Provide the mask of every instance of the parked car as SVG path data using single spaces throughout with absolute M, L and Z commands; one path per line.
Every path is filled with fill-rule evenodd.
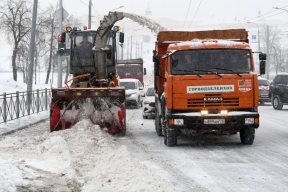
M 288 105 L 288 73 L 278 73 L 273 80 L 270 85 L 269 92 L 269 98 L 270 98 L 272 102 L 273 108 L 277 110 L 281 110 L 283 107 L 283 105 Z
M 143 95 L 144 94 L 143 90 L 143 86 L 141 82 L 137 79 L 128 78 L 126 79 L 120 79 L 119 84 L 121 85 L 119 86 L 124 86 L 125 88 L 126 101 L 126 105 L 134 105 L 138 109 L 140 105 L 142 108 L 142 105 L 143 97 L 141 97 L 141 93 Z
M 146 91 L 145 98 L 143 102 L 143 106 L 142 115 L 144 119 L 151 118 L 155 118 L 155 97 L 154 88 L 153 86 L 149 86 Z
M 266 102 L 271 102 L 271 100 L 268 95 L 269 93 L 269 87 L 270 83 L 269 82 L 266 78 L 260 77 L 258 77 L 259 94 L 259 101 L 262 105 L 263 104 Z

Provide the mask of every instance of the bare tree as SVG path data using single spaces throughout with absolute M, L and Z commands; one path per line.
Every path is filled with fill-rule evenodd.
M 267 54 L 268 58 L 269 58 L 268 63 L 269 61 L 269 70 L 268 68 L 266 69 L 270 71 L 274 70 L 277 75 L 277 73 L 282 71 L 285 70 L 285 61 L 287 57 L 287 55 L 282 47 L 283 47 L 282 44 L 281 39 L 279 35 L 280 33 L 280 29 L 276 27 L 270 27 L 269 25 L 269 32 L 267 35 L 267 26 L 264 26 L 263 30 L 265 35 L 262 36 L 262 50 L 267 50 L 267 45 L 269 45 L 268 50 L 269 50 Z M 272 78 L 268 77 L 266 77 L 270 79 Z
M 13 79 L 17 82 L 17 71 L 18 67 L 16 63 L 16 58 L 19 51 L 19 47 L 22 40 L 27 35 L 31 28 L 31 6 L 27 1 L 23 0 L 5 0 L 7 1 L 1 3 L 0 8 L 0 24 L 6 32 L 6 34 L 8 38 L 8 42 L 12 44 L 13 48 L 12 59 Z
M 28 41 L 22 41 L 19 46 L 17 54 L 18 67 L 17 67 L 19 71 L 21 71 L 23 75 L 23 82 L 25 83 L 27 82 L 28 74 L 29 55 L 29 43 L 26 42 Z
M 38 35 L 37 35 L 42 47 L 38 50 L 43 52 L 42 53 L 41 55 L 46 56 L 44 60 L 45 68 L 47 65 L 47 72 L 46 77 L 45 84 L 48 84 L 48 81 L 50 76 L 52 65 L 52 61 L 55 56 L 54 52 L 55 52 L 56 45 L 57 41 L 57 26 L 55 23 L 55 13 L 57 9 L 57 2 L 56 5 L 54 5 L 50 4 L 46 9 L 41 11 L 40 14 L 39 19 L 40 21 L 37 27 Z

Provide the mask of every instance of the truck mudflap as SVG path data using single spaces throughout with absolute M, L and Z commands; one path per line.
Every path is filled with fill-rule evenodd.
M 71 88 L 67 89 L 63 88 L 58 88 L 52 89 L 52 100 L 50 106 L 50 132 L 61 130 L 68 129 L 72 127 L 76 123 L 84 119 L 90 119 L 93 124 L 97 124 L 102 128 L 106 128 L 110 134 L 114 135 L 117 134 L 125 135 L 126 131 L 126 123 L 125 100 L 125 88 L 114 87 L 116 88 Z
M 225 115 L 215 114 L 211 114 L 203 115 L 199 112 L 177 113 L 167 113 L 166 116 L 170 128 L 173 128 L 177 130 L 183 130 L 187 129 L 195 132 L 196 133 L 233 133 L 237 132 L 246 127 L 250 127 L 257 128 L 259 127 L 259 112 L 254 112 L 238 111 L 236 112 L 229 112 Z

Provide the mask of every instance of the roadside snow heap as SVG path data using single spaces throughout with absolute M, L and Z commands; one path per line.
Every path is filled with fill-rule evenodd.
M 131 157 L 125 146 L 117 146 L 113 137 L 98 126 L 93 124 L 88 120 L 83 120 L 70 129 L 49 133 L 45 133 L 44 135 L 32 138 L 4 137 L 0 139 L 0 191 L 92 191 L 151 191 L 174 191 L 166 186 L 165 182 L 160 177 L 155 175 L 146 167 L 137 160 Z

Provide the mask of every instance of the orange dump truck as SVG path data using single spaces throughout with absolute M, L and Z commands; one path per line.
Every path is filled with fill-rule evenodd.
M 156 132 L 160 136 L 164 135 L 164 143 L 168 146 L 173 146 L 177 145 L 177 136 L 184 134 L 196 135 L 209 133 L 224 134 L 235 134 L 239 131 L 242 144 L 253 144 L 255 133 L 255 129 L 259 127 L 258 99 L 259 95 L 258 90 L 258 75 L 255 68 L 252 49 L 249 44 L 248 35 L 246 29 L 230 29 L 226 30 L 196 31 L 193 32 L 181 31 L 162 31 L 158 33 L 156 44 L 153 57 L 154 66 L 155 108 L 156 112 L 155 123 Z M 260 66 L 260 74 L 265 74 L 265 66 L 266 54 L 259 52 Z

